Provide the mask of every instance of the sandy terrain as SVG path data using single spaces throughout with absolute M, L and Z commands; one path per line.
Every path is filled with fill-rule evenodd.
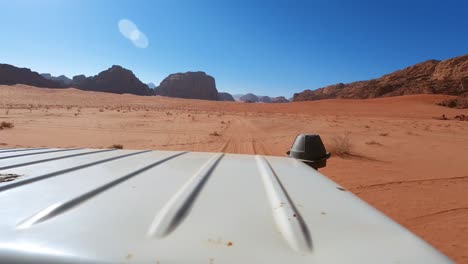
M 159 149 L 205 151 L 222 151 L 232 153 L 262 154 L 283 156 L 298 133 L 319 133 L 327 146 L 331 146 L 335 137 L 347 134 L 352 144 L 351 155 L 343 158 L 333 157 L 322 172 L 426 240 L 459 263 L 468 263 L 468 122 L 433 119 L 444 114 L 450 118 L 458 114 L 468 115 L 468 110 L 447 109 L 433 104 L 449 96 L 423 95 L 364 100 L 331 100 L 282 104 L 256 104 L 217 102 L 86 92 L 73 89 L 57 90 L 18 86 L 0 86 L 0 121 L 14 122 L 15 128 L 0 130 L 0 147 L 82 147 L 105 148 L 115 144 L 121 144 L 128 149 Z

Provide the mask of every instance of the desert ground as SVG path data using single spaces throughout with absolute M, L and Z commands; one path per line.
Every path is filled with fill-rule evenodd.
M 439 106 L 434 103 L 450 96 L 436 95 L 419 95 L 361 100 L 328 100 L 279 104 L 254 104 L 231 102 L 220 102 L 88 92 L 72 89 L 46 89 L 18 85 L 14 86 L 0 86 L 0 121 L 11 122 L 15 127 L 0 130 L 0 148 L 21 147 L 74 147 L 107 148 L 115 144 L 121 144 L 126 149 L 150 149 L 203 151 L 284 156 L 298 133 L 319 133 L 327 147 L 335 154 L 321 172 L 354 193 L 433 245 L 458 263 L 468 263 L 468 122 L 455 120 L 454 116 L 461 114 L 468 115 L 468 110 L 450 109 Z M 440 120 L 444 114 L 449 120 Z

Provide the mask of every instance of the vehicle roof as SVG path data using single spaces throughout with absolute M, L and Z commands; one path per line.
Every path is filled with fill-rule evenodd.
M 322 174 L 294 158 L 251 155 L 194 152 L 86 149 L 0 149 L 0 174 L 20 175 L 16 180 L 0 183 L 0 260 L 12 263 L 247 263 L 453 263 L 449 259 L 424 241 Z

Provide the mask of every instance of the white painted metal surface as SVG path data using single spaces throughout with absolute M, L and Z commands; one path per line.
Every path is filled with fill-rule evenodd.
M 193 152 L 68 149 L 0 149 L 0 174 L 21 174 L 16 180 L 0 183 L 0 263 L 271 263 L 452 263 L 452 261 L 422 240 L 349 192 L 340 190 L 340 186 L 306 165 L 292 158 Z

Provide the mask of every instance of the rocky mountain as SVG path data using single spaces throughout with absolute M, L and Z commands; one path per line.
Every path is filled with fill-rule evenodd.
M 244 95 L 239 98 L 240 101 L 245 102 L 257 102 L 259 101 L 258 97 L 254 94 L 250 93 L 248 93 Z
M 82 90 L 106 92 L 121 94 L 126 93 L 138 95 L 152 95 L 153 91 L 145 84 L 143 83 L 129 70 L 117 65 L 114 65 L 110 68 L 101 72 L 96 76 L 88 77 L 81 75 L 74 76 L 72 81 L 72 86 Z
M 20 84 L 24 84 L 38 87 L 57 88 L 62 88 L 63 86 L 61 83 L 45 78 L 38 73 L 34 72 L 27 68 L 19 68 L 12 65 L 6 64 L 0 64 L 0 84 L 9 85 Z
M 218 92 L 218 101 L 235 101 L 232 95 L 226 92 Z
M 56 77 L 51 75 L 52 74 L 46 73 L 42 73 L 41 76 L 47 79 L 55 81 L 60 83 L 65 87 L 69 87 L 72 83 L 72 79 L 71 79 L 64 75 L 61 75 Z
M 274 103 L 286 103 L 291 102 L 283 96 L 280 96 L 278 97 L 273 98 L 271 102 Z
M 258 96 L 258 101 L 264 103 L 271 103 L 272 101 L 272 99 L 268 96 Z
M 197 99 L 212 100 L 218 100 L 218 92 L 216 88 L 215 80 L 212 76 L 208 75 L 204 72 L 198 71 L 200 72 L 191 72 L 170 74 L 169 76 L 165 78 L 155 90 L 156 94 L 158 95 L 181 98 Z
M 154 83 L 150 82 L 151 83 L 147 83 L 147 86 L 151 89 L 152 89 L 156 88 L 156 85 Z
M 468 55 L 464 55 L 443 61 L 429 60 L 383 76 L 379 78 L 366 81 L 360 81 L 347 84 L 339 83 L 315 90 L 306 90 L 300 93 L 294 94 L 293 101 L 302 101 L 326 99 L 339 98 L 355 98 L 360 99 L 403 95 L 414 94 L 439 94 L 460 95 L 468 91 Z

